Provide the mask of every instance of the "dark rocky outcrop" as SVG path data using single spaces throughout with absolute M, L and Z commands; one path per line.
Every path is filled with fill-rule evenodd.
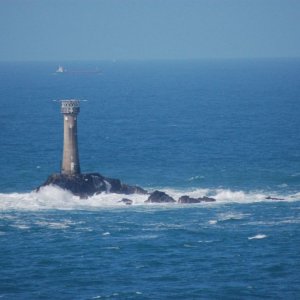
M 186 195 L 184 195 L 182 196 L 178 199 L 178 203 L 182 203 L 186 204 L 187 203 L 198 203 L 203 202 L 197 198 L 192 198 Z
M 179 197 L 178 203 L 187 204 L 199 203 L 204 202 L 212 202 L 216 201 L 216 199 L 204 196 L 204 197 L 197 198 L 193 198 L 186 195 Z
M 127 205 L 132 205 L 133 201 L 130 199 L 124 198 L 122 199 L 118 202 L 122 202 L 126 204 Z
M 130 194 L 140 194 L 145 195 L 149 193 L 142 188 L 137 186 L 131 186 L 123 183 L 118 179 L 105 177 L 98 173 L 91 173 L 70 175 L 57 173 L 49 176 L 45 183 L 38 187 L 37 192 L 42 187 L 50 185 L 55 185 L 61 188 L 69 191 L 73 194 L 82 198 L 86 198 L 93 195 L 103 193 L 113 193 L 129 195 Z M 175 203 L 175 200 L 164 192 L 156 190 L 150 194 L 145 203 Z M 217 201 L 213 198 L 207 197 L 194 198 L 184 195 L 179 198 L 178 203 L 186 204 L 191 203 L 212 202 Z M 127 205 L 133 204 L 132 200 L 123 197 L 119 202 L 122 202 Z M 277 198 L 267 197 L 265 199 L 278 200 L 285 200 Z
M 214 198 L 205 196 L 201 198 L 197 198 L 200 199 L 204 202 L 214 202 L 217 200 Z
M 139 187 L 135 186 L 131 186 L 124 184 L 118 179 L 108 178 L 103 176 L 98 173 L 88 173 L 84 174 L 77 174 L 73 175 L 61 174 L 54 174 L 50 175 L 44 184 L 37 188 L 37 192 L 43 186 L 51 185 L 55 185 L 67 190 L 78 196 L 82 198 L 86 198 L 90 196 L 104 192 L 110 193 L 127 194 L 147 194 L 147 191 Z
M 165 193 L 157 190 L 153 192 L 152 192 L 148 198 L 145 202 L 146 203 L 170 203 L 177 202 L 174 199 Z
M 270 197 L 272 196 L 268 196 L 264 199 L 268 200 L 272 200 L 283 201 L 286 200 L 282 198 Z

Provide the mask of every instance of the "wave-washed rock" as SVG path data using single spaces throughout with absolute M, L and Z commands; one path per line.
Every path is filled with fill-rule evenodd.
M 268 200 L 272 200 L 283 201 L 286 200 L 282 198 L 270 197 L 272 196 L 268 196 L 264 199 Z
M 204 197 L 197 198 L 193 198 L 186 195 L 182 196 L 181 196 L 178 201 L 179 203 L 188 204 L 198 203 L 205 202 L 215 202 L 216 200 L 216 199 L 209 197 L 204 196 Z
M 123 198 L 119 201 L 117 202 L 121 202 L 127 205 L 132 205 L 133 201 L 131 199 Z
M 93 195 L 105 192 L 106 193 L 113 193 L 129 195 L 130 194 L 140 194 L 145 195 L 149 194 L 149 196 L 145 203 L 173 203 L 178 202 L 164 192 L 156 190 L 150 194 L 142 188 L 137 186 L 131 186 L 123 183 L 118 179 L 105 177 L 98 173 L 94 173 L 76 174 L 72 175 L 57 173 L 49 176 L 45 183 L 38 187 L 37 192 L 42 187 L 50 185 L 55 185 L 61 188 L 69 191 L 73 194 L 82 198 L 86 198 Z M 191 204 L 196 203 L 217 201 L 213 198 L 208 197 L 194 198 L 184 195 L 179 198 L 178 203 Z M 127 205 L 131 205 L 133 201 L 127 198 L 123 198 L 118 202 L 122 202 Z
M 161 191 L 155 190 L 157 191 L 152 192 L 148 198 L 145 202 L 146 203 L 169 203 L 176 202 L 172 197 Z
M 55 185 L 67 190 L 81 198 L 86 198 L 90 196 L 104 192 L 110 193 L 125 194 L 147 194 L 147 191 L 137 186 L 132 186 L 122 183 L 119 179 L 115 179 L 102 176 L 98 173 L 88 173 L 84 174 L 77 174 L 73 175 L 63 174 L 53 174 L 49 176 L 45 183 L 38 187 L 37 192 L 41 187 L 49 185 Z

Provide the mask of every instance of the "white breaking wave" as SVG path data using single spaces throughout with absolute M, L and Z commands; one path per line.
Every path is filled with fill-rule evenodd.
M 249 214 L 238 213 L 234 212 L 225 212 L 227 213 L 222 213 L 218 215 L 218 222 L 221 221 L 221 222 L 224 221 L 241 220 L 248 216 Z
M 87 199 L 81 199 L 67 191 L 55 186 L 42 187 L 39 192 L 20 193 L 0 194 L 0 211 L 19 210 L 47 210 L 51 209 L 60 210 L 90 210 L 108 207 L 129 207 L 124 203 L 119 201 L 123 198 L 127 198 L 132 200 L 132 206 L 141 205 L 159 205 L 145 203 L 149 195 L 140 195 L 136 194 L 130 195 L 125 195 L 110 193 L 111 194 L 104 193 L 92 196 Z M 249 203 L 266 201 L 267 202 L 272 202 L 272 200 L 266 200 L 267 195 L 276 198 L 283 198 L 287 201 L 296 201 L 300 200 L 300 192 L 292 195 L 285 196 L 274 194 L 269 194 L 261 192 L 232 191 L 228 189 L 204 189 L 180 190 L 168 189 L 160 189 L 168 194 L 176 200 L 178 200 L 180 196 L 185 195 L 195 198 L 206 196 L 215 198 L 217 202 L 201 203 L 192 205 L 205 206 L 212 206 L 227 203 Z M 158 204 L 161 206 L 171 206 L 186 207 L 187 204 L 176 204 Z
M 78 196 L 75 196 L 71 193 L 56 186 L 48 186 L 41 188 L 39 192 L 33 191 L 29 193 L 24 193 L 0 194 L 0 210 L 4 211 L 11 210 L 32 210 L 55 209 L 62 210 L 85 209 L 90 209 L 102 207 L 119 206 L 123 207 L 125 203 L 119 202 L 123 197 L 130 198 L 128 195 L 110 194 L 102 193 L 104 194 L 95 195 L 86 199 L 82 199 Z M 130 195 L 133 202 L 133 204 L 142 204 L 148 197 L 144 195 Z
M 257 235 L 250 237 L 248 237 L 249 240 L 256 239 L 263 239 L 267 237 L 267 235 L 263 234 L 257 234 Z
M 218 221 L 216 220 L 210 220 L 207 222 L 211 225 L 213 225 L 217 224 Z
M 269 202 L 273 200 L 269 199 L 266 199 L 266 197 L 270 197 L 279 199 L 283 199 L 286 201 L 296 201 L 300 200 L 300 192 L 295 194 L 287 195 L 286 196 L 275 193 L 271 193 L 260 191 L 252 191 L 248 192 L 242 191 L 233 191 L 229 189 L 224 189 L 218 188 L 220 189 L 194 189 L 189 191 L 183 190 L 165 189 L 161 189 L 164 191 L 175 199 L 177 200 L 181 195 L 187 195 L 193 198 L 197 198 L 206 196 L 211 197 L 216 199 L 216 202 L 210 202 L 209 205 L 214 205 L 218 203 L 245 203 L 262 202 L 264 201 Z

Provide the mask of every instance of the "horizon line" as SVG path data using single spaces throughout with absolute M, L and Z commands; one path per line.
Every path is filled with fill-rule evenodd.
M 48 59 L 50 60 L 45 59 L 41 59 L 33 60 L 35 59 L 23 60 L 18 59 L 14 60 L 4 60 L 0 59 L 0 63 L 13 63 L 22 62 L 26 63 L 48 62 L 58 63 L 59 62 L 110 62 L 114 63 L 119 62 L 127 62 L 134 61 L 138 62 L 157 61 L 206 61 L 219 60 L 217 61 L 226 60 L 291 60 L 300 59 L 300 56 L 287 56 L 269 57 L 265 57 L 214 57 L 192 58 L 110 58 L 112 59 L 107 58 L 99 59 L 101 58 L 95 59 Z

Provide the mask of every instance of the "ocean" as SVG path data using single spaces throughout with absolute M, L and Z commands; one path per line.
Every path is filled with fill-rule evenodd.
M 167 61 L 30 62 L 0 63 L 0 299 L 266 299 L 300 299 L 300 287 L 300 59 L 267 59 L 245 60 Z M 61 189 L 50 185 L 35 193 L 35 188 L 44 182 L 51 173 L 59 172 L 62 155 L 63 125 L 59 99 L 82 99 L 78 123 L 79 154 L 82 172 L 98 172 L 105 176 L 121 179 L 124 183 L 140 186 L 150 191 L 163 190 L 176 199 L 182 195 L 215 197 L 216 202 L 189 205 L 177 204 L 145 204 L 146 195 L 128 195 L 134 204 L 130 206 L 118 201 L 125 195 L 101 194 L 82 200 Z M 69 71 L 65 73 L 54 73 L 60 63 Z M 100 72 L 77 72 L 81 70 L 99 70 Z M 269 200 L 268 196 L 285 200 Z

